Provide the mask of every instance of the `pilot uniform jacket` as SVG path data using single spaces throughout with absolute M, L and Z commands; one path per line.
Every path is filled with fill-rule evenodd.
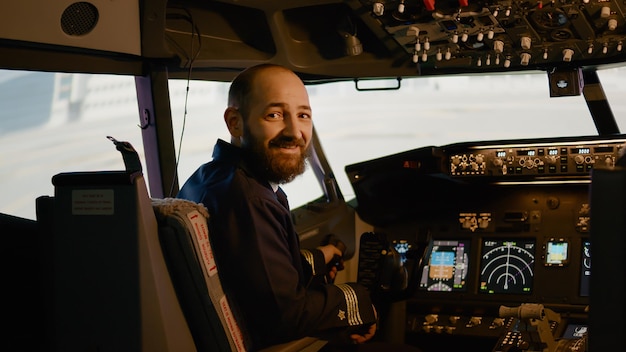
M 301 250 L 288 205 L 278 201 L 285 194 L 279 187 L 276 193 L 269 182 L 255 176 L 246 160 L 246 153 L 240 148 L 222 140 L 218 140 L 213 151 L 213 160 L 201 166 L 185 183 L 179 192 L 178 197 L 204 204 L 210 213 L 209 228 L 213 248 L 225 292 L 240 314 L 244 330 L 251 339 L 253 350 L 306 336 L 346 336 L 353 330 L 366 328 L 375 322 L 376 318 L 369 293 L 365 287 L 356 283 L 326 284 L 324 277 L 327 271 L 322 252 L 318 249 Z

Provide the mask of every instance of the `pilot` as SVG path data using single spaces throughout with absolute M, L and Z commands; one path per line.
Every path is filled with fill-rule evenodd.
M 330 340 L 329 346 L 361 344 L 371 339 L 375 335 L 377 315 L 366 287 L 356 283 L 332 284 L 337 269 L 328 265 L 335 256 L 341 256 L 341 250 L 331 244 L 308 250 L 301 249 L 285 194 L 280 185 L 291 181 L 304 171 L 312 135 L 312 111 L 304 84 L 296 74 L 282 66 L 263 64 L 246 69 L 234 79 L 230 87 L 227 107 L 223 117 L 231 136 L 230 143 L 218 139 L 213 152 L 213 160 L 199 167 L 181 188 L 178 197 L 204 204 L 211 215 L 209 221 L 214 251 L 225 291 L 240 312 L 244 329 L 251 338 L 251 350 L 308 336 L 316 336 Z

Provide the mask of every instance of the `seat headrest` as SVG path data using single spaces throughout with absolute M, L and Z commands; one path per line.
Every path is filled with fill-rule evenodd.
M 197 210 L 201 214 L 207 218 L 209 217 L 208 209 L 201 204 L 193 202 L 188 200 L 176 198 L 165 198 L 159 199 L 154 197 L 152 200 L 153 207 L 158 208 L 160 214 L 157 214 L 157 216 L 165 216 L 170 215 L 177 212 L 188 212 L 192 210 Z

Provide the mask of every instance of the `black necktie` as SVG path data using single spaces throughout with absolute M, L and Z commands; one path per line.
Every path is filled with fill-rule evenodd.
M 289 205 L 288 202 L 287 197 L 284 191 L 279 187 L 276 193 L 277 200 L 287 209 L 289 209 Z

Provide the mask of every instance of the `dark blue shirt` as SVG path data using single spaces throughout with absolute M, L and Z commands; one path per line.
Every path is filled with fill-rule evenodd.
M 307 336 L 322 335 L 332 329 L 356 327 L 374 323 L 375 319 L 369 295 L 365 288 L 357 284 L 325 284 L 322 279 L 326 272 L 323 255 L 319 250 L 301 250 L 288 205 L 281 204 L 268 181 L 257 177 L 247 161 L 244 150 L 219 139 L 213 151 L 213 160 L 201 166 L 185 183 L 179 192 L 178 197 L 204 204 L 209 212 L 209 231 L 224 290 L 233 303 L 240 311 L 244 328 L 252 339 L 254 349 Z

